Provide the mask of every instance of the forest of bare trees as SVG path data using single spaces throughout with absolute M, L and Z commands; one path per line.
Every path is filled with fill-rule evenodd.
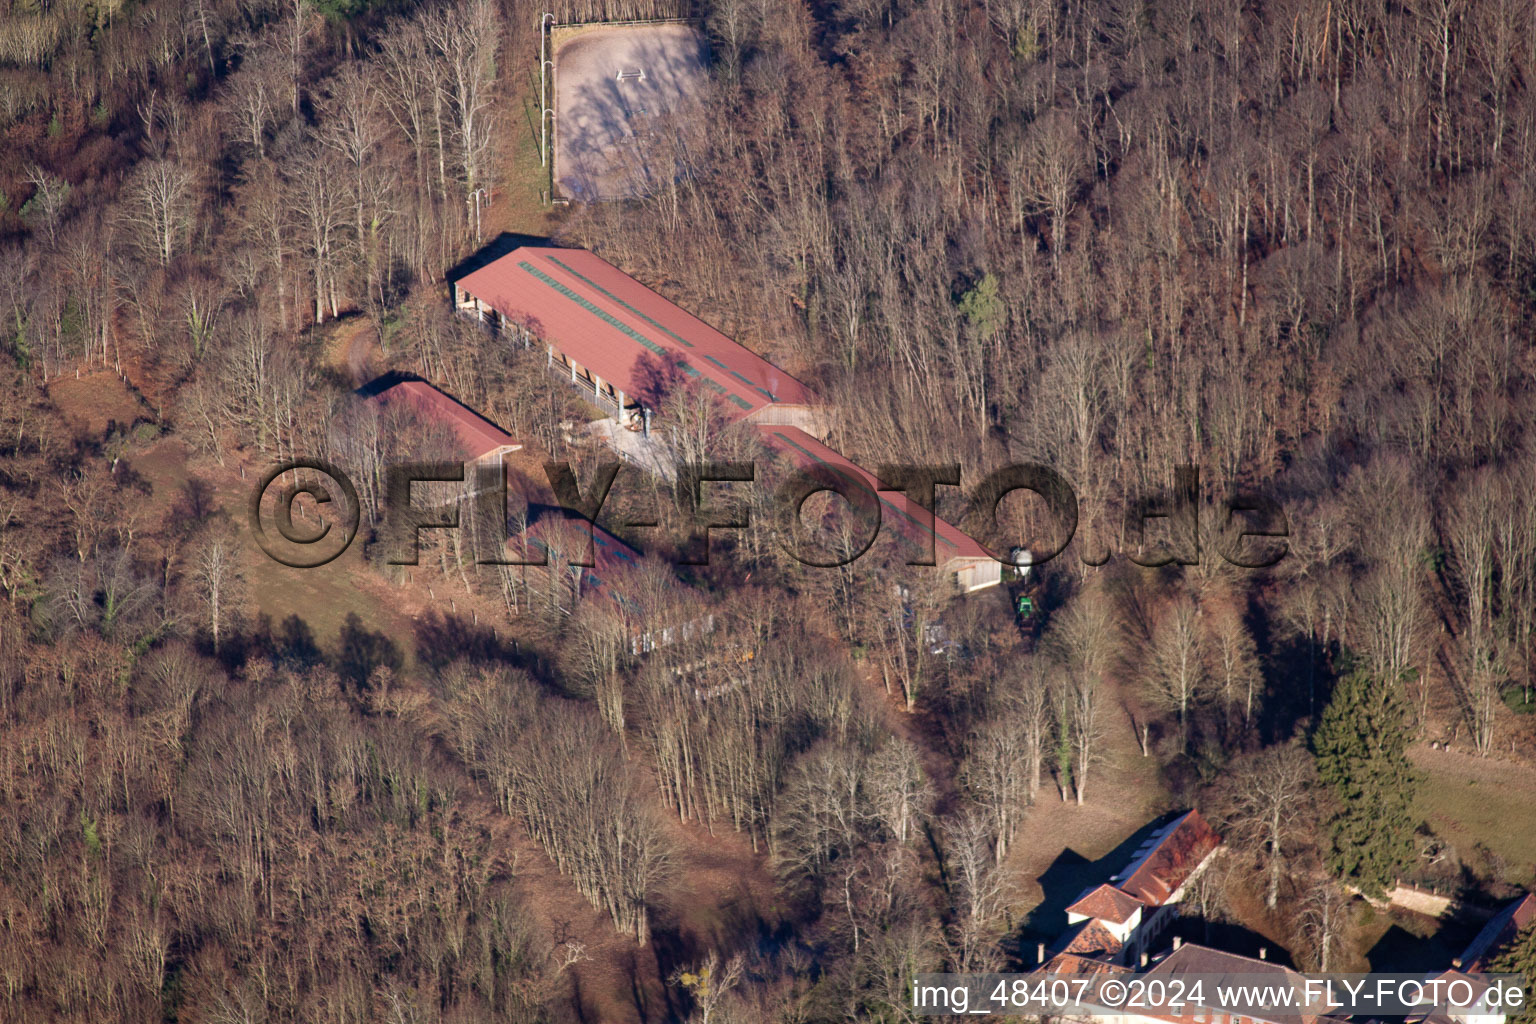
M 966 489 L 1004 463 L 1045 462 L 1069 479 L 1081 503 L 1077 539 L 1028 580 L 969 597 L 885 547 L 847 567 L 813 570 L 783 555 L 761 498 L 730 497 L 765 528 L 716 538 L 711 565 L 678 569 L 675 511 L 663 481 L 639 479 L 614 506 L 663 523 L 630 538 L 645 557 L 597 587 L 567 562 L 590 538 L 577 520 L 542 524 L 550 566 L 476 565 L 470 535 L 427 534 L 413 571 L 383 565 L 377 516 L 365 522 L 363 568 L 383 607 L 461 602 L 471 616 L 421 617 L 413 634 L 309 606 L 273 623 L 238 524 L 244 469 L 302 454 L 345 464 L 375 514 L 391 456 L 440 457 L 448 433 L 359 401 L 334 339 L 355 327 L 390 369 L 419 373 L 551 459 L 588 454 L 569 426 L 587 415 L 537 352 L 502 346 L 448 309 L 444 278 L 481 247 L 481 189 L 497 213 L 535 193 L 516 168 L 534 144 L 540 8 L 509 0 L 128 0 L 106 3 L 12 1 L 0 21 L 0 927 L 0 1018 L 227 1022 L 602 1019 L 592 1005 L 715 1021 L 908 1019 L 912 971 L 1023 966 L 1020 855 L 1043 842 L 1031 816 L 1111 805 L 1110 781 L 1143 775 L 1167 809 L 1202 803 L 1235 852 L 1190 898 L 1209 922 L 1260 913 L 1302 966 L 1358 965 L 1351 893 L 1402 876 L 1494 887 L 1487 856 L 1453 862 L 1413 816 L 1410 743 L 1527 764 L 1536 662 L 1536 461 L 1530 336 L 1536 305 L 1536 18 L 1528 2 L 941 0 L 561 2 L 556 23 L 698 16 L 712 43 L 711 90 L 678 177 L 637 201 L 517 211 L 662 290 L 829 397 L 836 446 L 864 464 L 960 463 Z M 1288 514 L 1288 556 L 1273 570 L 1243 571 L 1215 557 L 1229 494 L 1273 496 Z M 1163 535 L 1132 511 L 1169 497 L 1183 465 L 1199 466 L 1201 563 L 1144 570 L 1126 561 Z M 665 442 L 685 458 L 760 456 L 696 390 L 674 388 Z M 56 389 L 96 370 L 143 396 L 139 419 L 85 432 L 56 409 Z M 691 865 L 732 852 L 768 880 L 752 899 L 704 908 Z M 524 545 L 540 509 L 514 497 L 507 532 Z M 185 453 L 155 488 L 145 473 L 161 441 Z M 1363 776 L 1394 781 L 1356 809 L 1338 798 Z M 1021 622 L 1007 598 L 1028 585 L 1039 612 Z M 1351 747 L 1362 721 L 1385 736 L 1379 750 Z M 698 628 L 656 644 L 657 622 Z M 1026 509 L 1004 516 L 1036 544 Z

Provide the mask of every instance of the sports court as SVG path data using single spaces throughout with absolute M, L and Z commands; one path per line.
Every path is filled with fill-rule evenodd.
M 688 114 L 698 112 L 706 85 L 707 42 L 697 29 L 683 22 L 646 25 L 581 26 L 557 29 L 554 34 L 554 176 L 558 193 L 575 200 L 621 199 L 638 196 L 676 177 L 688 140 Z

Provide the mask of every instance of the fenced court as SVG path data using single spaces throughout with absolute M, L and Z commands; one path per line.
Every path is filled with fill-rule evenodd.
M 551 31 L 554 79 L 553 181 L 559 195 L 585 201 L 636 197 L 678 175 L 687 133 L 680 129 L 700 110 L 707 79 L 708 46 L 700 30 L 683 21 L 648 24 L 564 26 Z

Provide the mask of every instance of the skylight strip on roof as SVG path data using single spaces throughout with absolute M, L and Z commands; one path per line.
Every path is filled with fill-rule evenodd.
M 667 355 L 665 350 L 633 328 L 619 320 L 560 282 L 554 279 L 526 261 L 519 261 L 519 266 L 549 286 L 633 339 L 657 355 Z M 705 382 L 742 409 L 749 411 L 753 408 L 751 404 L 716 382 L 706 378 Z M 678 364 L 689 376 L 700 377 L 702 372 L 684 360 Z
M 633 313 L 687 347 L 691 348 L 695 347 L 692 343 L 661 323 L 657 321 L 566 264 L 552 256 L 545 256 L 553 263 L 596 290 L 603 295 Z
M 887 501 L 887 505 L 900 516 L 904 518 L 916 528 L 932 534 L 933 537 L 949 546 L 958 550 L 958 545 L 946 537 L 937 529 L 938 517 L 934 516 L 934 524 L 931 528 L 925 525 L 903 509 Z
M 937 518 L 935 518 L 935 527 L 930 529 L 888 499 L 880 498 L 880 503 L 909 522 L 918 530 L 930 533 L 933 537 L 954 548 L 958 548 L 955 544 L 936 530 Z M 830 467 L 843 479 L 868 486 L 867 482 L 855 474 L 851 474 L 835 464 L 820 458 L 779 432 L 774 432 L 777 436 L 803 453 L 818 464 Z
M 582 307 L 632 338 L 657 355 L 666 355 L 666 350 L 588 300 L 536 268 L 526 261 L 520 261 L 519 266 Z
M 821 458 L 789 438 L 781 432 L 775 431 L 774 434 L 786 443 L 799 451 L 818 465 L 825 466 L 831 469 L 847 482 L 867 487 L 868 483 L 856 474 L 851 474 L 842 467 Z

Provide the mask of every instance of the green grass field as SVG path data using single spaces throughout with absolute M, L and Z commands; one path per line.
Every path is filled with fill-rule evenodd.
M 1474 844 L 1481 843 L 1502 861 L 1501 880 L 1528 886 L 1536 881 L 1536 770 L 1507 762 L 1415 748 L 1411 756 L 1425 778 L 1415 804 L 1415 812 L 1431 825 L 1437 834 L 1454 845 L 1464 861 L 1472 861 Z

